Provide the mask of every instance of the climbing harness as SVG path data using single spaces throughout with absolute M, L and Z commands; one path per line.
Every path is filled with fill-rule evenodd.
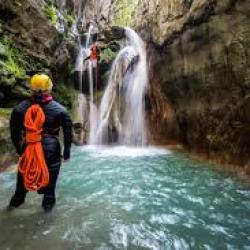
M 24 125 L 26 129 L 26 135 L 25 139 L 27 146 L 23 154 L 19 160 L 19 166 L 18 168 L 23 177 L 24 183 L 25 188 L 29 191 L 36 191 L 42 188 L 47 186 L 49 182 L 49 173 L 47 165 L 45 159 L 41 141 L 42 137 L 41 133 L 42 133 L 43 129 L 42 128 L 45 121 L 45 115 L 42 109 L 38 104 L 34 104 L 26 111 Z

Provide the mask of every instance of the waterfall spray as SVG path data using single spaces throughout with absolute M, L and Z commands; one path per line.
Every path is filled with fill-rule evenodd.
M 147 70 L 146 53 L 145 44 L 135 31 L 127 27 L 126 30 L 127 46 L 119 52 L 112 66 L 109 79 L 99 110 L 99 117 L 95 119 L 93 126 L 90 127 L 90 144 L 96 144 L 101 145 L 113 142 L 113 138 L 118 143 L 122 144 L 140 146 L 145 145 L 147 141 L 147 134 L 145 122 L 145 103 L 144 99 L 148 83 Z

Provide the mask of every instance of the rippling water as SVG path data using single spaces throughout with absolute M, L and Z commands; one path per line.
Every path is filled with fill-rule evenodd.
M 250 188 L 238 182 L 228 175 L 220 173 L 201 162 L 191 159 L 184 155 L 156 148 L 139 149 L 122 147 L 108 148 L 98 148 L 85 147 L 74 149 L 71 161 L 63 166 L 59 180 L 57 192 L 58 201 L 55 209 L 52 214 L 44 214 L 40 207 L 42 197 L 33 193 L 28 195 L 25 205 L 11 213 L 5 212 L 4 208 L 15 188 L 15 173 L 6 173 L 0 174 L 0 249 L 37 249 L 103 249 L 246 249 L 250 249 Z

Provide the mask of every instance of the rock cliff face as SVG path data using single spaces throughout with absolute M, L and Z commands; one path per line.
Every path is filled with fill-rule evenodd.
M 70 54 L 74 42 L 74 38 L 70 30 L 74 20 L 74 12 L 69 9 L 60 9 L 63 1 L 58 1 L 57 6 L 54 1 L 32 0 L 1 0 L 0 3 L 0 88 L 2 99 L 5 98 L 6 105 L 11 106 L 11 100 L 27 96 L 27 77 L 35 72 L 46 72 L 50 74 L 57 80 L 57 75 L 66 75 L 57 73 L 66 68 L 66 73 L 70 72 L 67 67 L 72 61 Z
M 14 149 L 11 143 L 10 135 L 9 130 L 9 122 L 10 110 L 4 110 L 0 109 L 0 154 L 0 171 L 9 165 L 12 161 L 14 157 L 15 153 Z
M 150 97 L 151 101 L 150 124 L 154 124 L 153 128 L 159 132 L 155 139 L 165 137 L 166 141 L 170 138 L 180 139 L 191 149 L 198 148 L 210 155 L 221 155 L 224 160 L 245 165 L 249 164 L 250 143 L 249 139 L 250 135 L 250 40 L 250 2 L 246 0 L 237 1 L 233 0 L 192 0 L 188 1 L 172 0 L 163 0 L 155 1 L 139 1 L 137 9 L 136 22 L 137 29 L 148 43 L 148 50 L 150 61 L 150 82 L 151 86 Z

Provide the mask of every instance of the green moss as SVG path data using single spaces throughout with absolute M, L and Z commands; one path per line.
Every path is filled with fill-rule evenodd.
M 74 21 L 74 16 L 72 14 L 68 13 L 66 13 L 65 16 L 66 21 L 68 26 L 71 27 Z
M 45 3 L 43 10 L 45 14 L 49 19 L 53 25 L 57 25 L 56 24 L 58 21 L 57 10 L 55 6 L 49 3 L 47 3 L 46 5 Z
M 21 51 L 14 46 L 12 41 L 11 40 L 8 36 L 4 36 L 0 38 L 0 50 L 2 57 L 2 59 L 0 59 L 1 63 L 1 67 L 2 67 L 10 73 L 16 77 L 23 78 L 26 76 L 25 65 L 24 61 L 25 61 L 24 57 Z
M 134 24 L 134 17 L 135 11 L 134 13 L 135 8 L 135 4 L 136 4 L 134 0 L 120 0 L 117 4 L 117 12 L 115 20 L 115 25 L 122 26 L 128 26 L 132 27 Z
M 53 95 L 56 101 L 60 102 L 61 104 L 70 109 L 72 109 L 72 101 L 76 95 L 77 91 L 75 90 L 73 86 L 69 85 L 61 84 L 54 88 L 54 90 Z
M 14 75 L 18 77 L 22 77 L 25 76 L 26 73 L 24 69 L 18 65 L 16 61 L 12 58 L 8 58 L 10 59 L 6 61 L 5 66 L 8 71 Z

